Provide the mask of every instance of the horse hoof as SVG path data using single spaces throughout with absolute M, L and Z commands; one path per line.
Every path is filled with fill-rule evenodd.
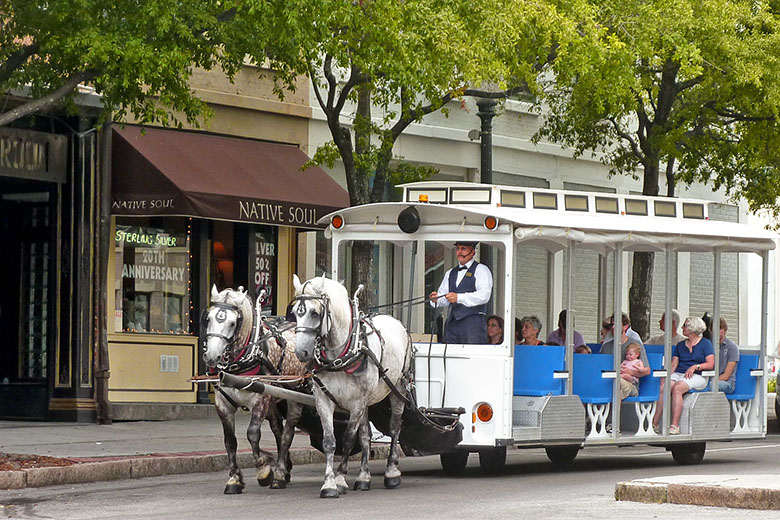
M 394 489 L 400 486 L 401 482 L 401 478 L 399 477 L 385 477 L 384 480 L 384 487 L 388 489 Z
M 284 479 L 286 483 L 289 483 L 291 479 L 291 474 L 290 472 L 286 472 L 285 475 L 285 479 Z
M 353 486 L 353 490 L 358 491 L 369 491 L 370 489 L 370 481 L 356 481 Z
M 258 484 L 262 487 L 266 487 L 270 485 L 274 480 L 274 475 L 272 470 L 265 478 L 259 479 L 258 480 Z
M 320 494 L 320 498 L 339 498 L 340 494 L 338 490 L 339 489 L 330 488 L 326 488 L 328 489 L 322 489 Z
M 273 480 L 273 481 L 270 486 L 270 489 L 285 489 L 287 486 L 287 481 L 285 480 Z
M 236 484 L 230 484 L 225 486 L 224 494 L 242 494 L 243 488 L 243 486 Z

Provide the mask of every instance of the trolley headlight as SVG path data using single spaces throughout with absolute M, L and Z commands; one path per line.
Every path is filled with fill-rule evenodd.
M 417 210 L 414 206 L 410 206 L 399 213 L 397 221 L 399 228 L 405 233 L 410 234 L 414 233 L 419 229 L 421 221 Z

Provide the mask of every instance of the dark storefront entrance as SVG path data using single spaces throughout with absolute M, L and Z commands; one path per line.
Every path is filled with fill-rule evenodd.
M 0 250 L 0 309 L 0 337 L 4 338 L 0 355 L 0 417 L 14 416 L 43 418 L 47 416 L 49 396 L 49 377 L 52 364 L 50 344 L 52 339 L 54 322 L 49 318 L 54 315 L 52 288 L 52 264 L 53 238 L 49 224 L 52 215 L 51 200 L 51 189 L 46 183 L 0 178 L 0 234 L 3 238 L 3 246 Z
M 0 336 L 4 339 L 0 345 L 0 417 L 47 419 L 54 373 L 57 324 L 55 258 L 57 247 L 57 200 L 60 184 L 65 178 L 65 137 L 2 128 L 0 135 L 0 236 L 2 240 L 0 252 Z

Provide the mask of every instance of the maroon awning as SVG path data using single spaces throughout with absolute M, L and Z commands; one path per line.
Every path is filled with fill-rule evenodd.
M 145 127 L 145 134 L 137 125 L 114 129 L 112 157 L 112 214 L 142 216 L 175 215 L 313 228 L 321 216 L 349 205 L 348 193 L 322 169 L 315 166 L 300 170 L 309 157 L 295 146 L 218 136 L 201 133 Z

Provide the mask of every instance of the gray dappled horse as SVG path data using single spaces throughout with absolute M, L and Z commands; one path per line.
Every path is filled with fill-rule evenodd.
M 251 301 L 244 290 L 225 289 L 219 293 L 213 285 L 211 296 L 211 304 L 204 318 L 205 333 L 203 358 L 208 367 L 238 375 L 252 375 L 275 372 L 293 376 L 304 376 L 306 366 L 294 356 L 295 333 L 292 328 L 280 334 L 285 346 L 281 346 L 274 335 L 267 331 L 251 345 L 250 338 L 253 327 L 253 311 Z M 292 467 L 289 454 L 295 426 L 301 414 L 301 405 L 291 402 L 287 404 L 287 421 L 283 422 L 274 398 L 267 395 L 215 385 L 215 405 L 222 424 L 229 465 L 229 478 L 225 490 L 225 494 L 240 494 L 245 484 L 236 459 L 237 442 L 235 431 L 235 413 L 240 406 L 250 410 L 251 417 L 247 432 L 247 438 L 251 446 L 259 485 L 275 489 L 284 488 L 289 480 Z M 277 454 L 275 466 L 273 456 L 259 447 L 262 423 L 267 417 L 277 443 Z
M 358 432 L 362 454 L 360 470 L 354 485 L 355 490 L 370 490 L 369 456 L 370 452 L 370 431 L 368 407 L 381 401 L 390 393 L 391 405 L 390 435 L 391 443 L 384 479 L 385 488 L 399 487 L 401 474 L 398 468 L 400 453 L 398 438 L 401 428 L 401 418 L 406 401 L 404 379 L 408 372 L 411 359 L 411 342 L 405 327 L 392 316 L 382 315 L 361 319 L 356 316 L 357 304 L 350 301 L 345 286 L 323 276 L 301 283 L 298 277 L 294 275 L 294 284 L 296 292 L 294 308 L 297 324 L 296 354 L 302 362 L 307 362 L 316 384 L 312 385 L 318 414 L 322 423 L 324 439 L 323 446 L 326 458 L 325 479 L 319 495 L 324 498 L 335 498 L 349 490 L 346 481 L 348 456 L 343 456 L 335 474 L 333 469 L 336 440 L 334 435 L 333 414 L 337 407 L 349 412 L 349 421 L 344 434 L 342 453 L 350 453 Z M 396 387 L 397 391 L 392 391 L 388 383 Z

